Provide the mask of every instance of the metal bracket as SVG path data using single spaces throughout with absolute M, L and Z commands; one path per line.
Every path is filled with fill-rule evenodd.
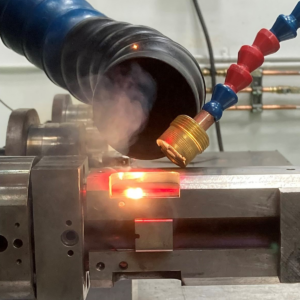
M 252 87 L 251 98 L 252 112 L 255 113 L 261 113 L 263 109 L 262 108 L 262 69 L 257 69 L 259 70 L 256 70 L 252 73 L 253 79 L 251 86 Z
M 173 251 L 173 219 L 135 219 L 135 232 L 138 236 L 135 243 L 136 252 L 158 252 Z

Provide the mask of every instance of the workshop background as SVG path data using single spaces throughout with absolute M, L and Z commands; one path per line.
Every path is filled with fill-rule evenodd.
M 294 0 L 277 1 L 271 0 L 211 0 L 199 0 L 212 41 L 217 67 L 228 67 L 230 63 L 235 62 L 239 48 L 243 45 L 252 43 L 256 34 L 263 27 L 270 28 L 279 14 L 289 14 L 296 4 Z M 153 27 L 187 48 L 197 59 L 202 67 L 208 67 L 208 53 L 203 33 L 191 1 L 187 0 L 126 0 L 88 0 L 94 7 L 113 19 Z M 230 111 L 225 113 L 221 123 L 225 151 L 243 151 L 278 150 L 293 164 L 300 165 L 300 110 L 275 110 L 258 113 L 252 113 L 248 111 Z M 1 43 L 0 48 L 0 98 L 14 109 L 21 108 L 35 108 L 38 112 L 43 123 L 50 119 L 53 96 L 64 91 L 52 83 L 43 72 L 34 67 L 24 58 L 7 49 Z M 300 70 L 300 38 L 281 43 L 281 50 L 276 54 L 266 58 L 264 68 L 281 69 L 291 69 Z M 289 104 L 300 105 L 300 95 L 294 94 L 281 95 L 268 93 L 263 95 L 263 104 Z M 263 86 L 287 85 L 300 87 L 300 75 L 296 76 L 263 76 Z M 6 128 L 10 112 L 5 106 L 0 106 L 0 146 L 5 145 Z M 214 128 L 210 128 L 209 132 L 211 144 L 207 151 L 218 151 L 217 141 Z M 250 94 L 239 94 L 239 104 L 250 104 Z M 210 86 L 209 77 L 205 77 L 208 87 Z M 224 78 L 220 77 L 218 81 L 223 82 Z

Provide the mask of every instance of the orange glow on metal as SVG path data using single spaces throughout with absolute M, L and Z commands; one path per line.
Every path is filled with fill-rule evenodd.
M 144 194 L 143 190 L 140 188 L 129 188 L 127 189 L 126 189 L 124 193 L 125 197 L 132 199 L 138 200 L 139 199 L 143 198 Z
M 124 198 L 135 199 L 135 200 L 143 198 L 176 198 L 180 197 L 180 177 L 178 172 L 168 172 L 164 171 L 160 172 L 120 172 L 111 174 L 109 178 L 109 188 L 110 198 Z
M 138 48 L 138 45 L 136 44 L 135 44 L 131 47 L 135 50 L 139 49 Z
M 119 202 L 119 207 L 122 208 L 125 206 L 125 202 Z
M 173 222 L 173 219 L 135 219 L 135 223 L 146 223 L 161 222 Z

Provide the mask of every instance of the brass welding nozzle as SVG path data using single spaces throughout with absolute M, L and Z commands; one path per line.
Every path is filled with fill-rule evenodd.
M 192 118 L 188 116 L 184 115 L 180 115 L 173 121 L 168 129 L 161 135 L 157 141 L 158 146 L 160 146 L 164 154 L 174 163 L 181 167 L 186 167 L 197 155 L 202 153 L 209 145 L 209 138 L 205 130 Z

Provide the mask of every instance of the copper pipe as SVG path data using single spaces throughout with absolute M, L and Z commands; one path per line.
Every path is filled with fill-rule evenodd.
M 211 127 L 214 122 L 214 117 L 209 113 L 203 110 L 198 114 L 197 114 L 195 118 L 194 119 L 206 132 L 207 130 L 207 129 Z
M 262 87 L 261 91 L 264 93 L 269 93 L 286 94 L 300 94 L 300 87 L 288 86 L 274 86 L 272 87 Z M 252 88 L 250 87 L 248 87 L 239 92 L 240 93 L 250 93 L 252 92 Z M 211 88 L 207 88 L 206 91 L 206 93 L 212 93 L 212 89 Z
M 300 75 L 300 71 L 294 70 L 262 70 L 262 75 L 269 76 L 291 76 Z M 223 69 L 217 69 L 216 71 L 216 75 L 225 77 L 227 73 L 227 69 L 225 68 Z M 210 76 L 210 70 L 208 69 L 203 69 L 202 72 L 204 76 Z
M 294 105 L 263 105 L 262 108 L 262 110 L 289 110 L 300 109 L 300 106 Z M 236 105 L 238 106 L 233 106 L 227 109 L 227 110 L 236 111 L 250 111 L 252 110 L 252 106 L 250 105 Z
M 281 70 L 283 71 L 277 70 L 263 70 L 262 73 L 262 75 L 271 76 L 289 76 L 300 75 L 300 72 L 295 70 Z

